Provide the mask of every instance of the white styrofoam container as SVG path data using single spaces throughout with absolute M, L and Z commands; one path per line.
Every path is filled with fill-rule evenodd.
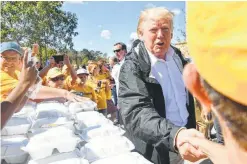
M 73 102 L 69 104 L 69 109 L 70 113 L 74 114 L 77 113 L 85 111 L 93 111 L 97 108 L 97 104 L 94 102 L 90 100 L 86 101 L 80 102 Z
M 30 140 L 27 146 L 22 148 L 24 151 L 28 152 L 33 160 L 40 159 L 47 157 L 51 155 L 54 149 L 57 149 L 60 153 L 73 151 L 76 147 L 80 140 L 80 138 L 76 137 L 71 130 L 64 127 L 55 127 L 57 128 L 52 128 L 42 133 L 36 135 L 30 138 Z
M 35 114 L 36 104 L 35 102 L 28 101 L 22 109 L 18 112 L 13 114 L 14 117 L 28 117 L 34 114 Z
M 48 101 L 40 103 L 37 104 L 36 115 L 35 119 L 50 118 L 67 117 L 69 116 L 69 111 L 67 106 L 66 106 L 62 103 L 60 103 L 52 101 Z
M 85 146 L 80 149 L 81 152 L 89 162 L 91 162 L 104 158 L 129 152 L 133 150 L 135 148 L 132 142 L 125 137 L 123 136 L 111 136 L 107 137 L 97 138 L 91 139 L 89 143 L 85 144 Z
M 24 137 L 10 137 L 12 138 L 7 138 L 1 139 L 1 151 L 2 151 L 1 155 L 1 159 L 3 159 L 8 163 L 14 164 L 19 163 L 25 163 L 27 160 L 29 155 L 28 154 L 28 153 L 22 150 L 21 147 L 26 146 L 28 142 L 28 139 Z
M 4 128 L 1 131 L 1 135 L 5 136 L 8 135 L 18 135 L 27 134 L 32 124 L 32 120 L 28 117 L 11 117 Z
M 73 127 L 74 121 L 69 120 L 67 117 L 59 117 L 57 118 L 47 118 L 39 119 L 35 120 L 33 124 L 32 129 L 47 128 L 51 128 L 55 127 L 64 126 L 72 130 L 74 129 L 74 125 Z
M 124 130 L 119 127 L 109 124 L 107 125 L 98 126 L 98 128 L 87 128 L 83 130 L 80 136 L 86 141 L 89 141 L 94 138 L 99 137 L 116 136 L 120 136 L 124 134 L 125 132 Z
M 81 155 L 78 149 L 75 149 L 74 151 L 66 153 L 63 153 L 55 154 L 46 158 L 37 160 L 32 160 L 27 164 L 88 164 L 90 163 L 86 160 L 81 158 Z
M 94 126 L 102 125 L 106 125 L 110 124 L 113 125 L 113 122 L 108 119 L 102 115 L 102 114 L 95 111 L 90 111 L 88 112 L 81 112 L 76 114 L 75 117 L 75 121 L 77 122 L 76 126 L 77 130 L 82 130 L 86 128 L 88 128 Z
M 146 159 L 141 155 L 135 152 L 128 152 L 130 153 L 126 153 L 110 157 L 102 159 L 99 160 L 92 163 L 93 164 L 115 164 L 113 163 L 122 164 L 152 164 L 152 162 L 151 162 Z

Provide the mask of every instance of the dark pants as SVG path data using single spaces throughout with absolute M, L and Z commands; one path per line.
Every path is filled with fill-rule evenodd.
M 98 112 L 104 114 L 102 115 L 107 116 L 107 110 L 105 109 L 100 109 L 102 110 L 98 110 Z

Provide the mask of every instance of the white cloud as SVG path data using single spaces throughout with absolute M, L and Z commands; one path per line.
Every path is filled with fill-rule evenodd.
M 156 7 L 154 4 L 150 3 L 149 2 L 146 6 L 145 4 L 145 8 L 152 8 Z
M 89 41 L 88 43 L 89 45 L 93 45 L 93 41 Z
M 80 1 L 76 1 L 71 0 L 67 1 L 64 3 L 77 4 L 87 4 L 87 2 Z
M 111 32 L 108 30 L 102 30 L 101 35 L 102 38 L 106 39 L 110 39 L 111 37 Z
M 175 15 L 179 15 L 181 12 L 181 10 L 176 8 L 172 10 L 171 10 Z
M 132 32 L 130 35 L 130 39 L 132 40 L 133 38 L 134 40 L 138 38 L 138 37 L 136 32 Z

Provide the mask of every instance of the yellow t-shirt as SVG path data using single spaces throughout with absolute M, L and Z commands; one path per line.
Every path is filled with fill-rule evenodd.
M 97 77 L 98 80 L 107 80 L 107 85 L 110 85 L 110 78 L 111 76 L 109 71 L 105 72 L 101 74 L 100 73 Z M 106 98 L 107 100 L 111 100 L 111 95 L 112 97 L 111 93 L 111 89 L 107 89 L 109 90 L 106 90 Z
M 106 93 L 105 84 L 104 86 L 103 82 L 100 88 L 97 87 L 97 83 L 98 79 L 97 78 L 93 79 L 94 78 L 89 77 L 87 83 L 87 85 L 94 89 L 96 94 L 97 100 L 97 108 L 100 110 L 105 109 L 107 108 Z
M 18 77 L 20 73 L 19 71 L 15 71 L 15 72 L 14 76 L 11 76 L 7 73 L 1 70 L 0 71 L 0 77 L 1 81 L 0 86 L 1 90 L 0 94 L 1 92 L 0 100 L 1 102 L 5 100 L 12 90 L 17 86 L 18 82 Z
M 78 83 L 80 80 L 81 79 L 76 80 L 75 84 L 71 84 L 72 79 L 73 78 L 69 77 L 67 78 L 66 79 L 65 84 L 68 88 L 70 90 L 74 90 L 74 91 L 83 93 L 83 96 L 89 98 L 93 101 L 97 103 L 97 97 L 95 92 L 93 88 L 87 84 L 87 81 L 83 86 L 78 84 Z

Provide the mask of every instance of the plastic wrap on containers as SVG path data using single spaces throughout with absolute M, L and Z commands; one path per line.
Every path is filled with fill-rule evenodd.
M 131 152 L 129 153 L 121 154 L 119 155 L 106 158 L 93 162 L 92 164 L 116 164 L 114 163 L 119 164 L 152 164 L 152 163 L 139 154 L 135 152 Z
M 111 136 L 109 137 L 105 137 L 92 139 L 89 143 L 85 144 L 85 146 L 80 149 L 82 150 L 80 150 L 85 157 L 89 162 L 91 162 L 104 158 L 129 152 L 133 150 L 135 148 L 132 142 L 125 137 L 121 136 Z
M 37 104 L 36 115 L 35 119 L 50 118 L 67 117 L 69 117 L 69 112 L 68 107 L 66 107 L 63 103 L 59 103 L 54 101 L 46 101 L 48 102 L 44 102 Z
M 8 121 L 5 126 L 1 131 L 1 135 L 18 135 L 27 134 L 32 124 L 32 120 L 28 117 L 11 117 Z
M 116 136 L 120 136 L 124 134 L 125 132 L 124 130 L 119 127 L 109 124 L 107 125 L 103 125 L 93 128 L 88 128 L 84 129 L 80 135 L 85 141 L 89 141 L 94 138 L 99 137 Z
M 76 147 L 80 140 L 79 138 L 75 136 L 73 132 L 71 130 L 64 127 L 55 127 L 57 128 L 52 128 L 42 133 L 36 135 L 32 137 L 26 147 L 21 148 L 30 154 L 31 158 L 34 160 L 45 158 L 52 155 L 53 149 L 57 149 L 60 153 L 73 151 Z
M 72 152 L 64 153 L 55 154 L 46 158 L 37 160 L 32 160 L 27 164 L 89 164 L 89 163 L 86 159 L 82 159 L 81 155 L 78 149 L 77 149 Z
M 69 104 L 69 109 L 70 113 L 74 114 L 79 112 L 88 111 L 93 111 L 97 108 L 97 104 L 94 102 L 90 100 L 86 101 L 80 102 L 73 102 Z
M 66 117 L 61 117 L 57 118 L 44 118 L 35 120 L 33 124 L 32 129 L 33 130 L 41 128 L 51 128 L 55 127 L 64 126 L 72 130 L 73 130 L 74 126 L 73 127 L 74 122 L 71 120 L 70 120 Z
M 76 117 L 75 119 L 77 123 L 76 126 L 77 130 L 84 130 L 82 129 L 88 128 L 94 126 L 102 125 L 106 125 L 110 124 L 113 125 L 113 122 L 109 120 L 104 116 L 102 114 L 95 111 L 91 111 L 89 112 L 85 112 L 77 113 L 75 117 Z
M 13 137 L 1 139 L 1 159 L 5 160 L 6 163 L 16 164 L 17 163 L 24 163 L 27 161 L 29 154 L 21 149 L 21 147 L 25 146 L 28 144 L 28 140 L 26 137 L 22 137 L 16 136 L 18 137 Z
M 14 117 L 27 117 L 31 116 L 35 114 L 35 110 L 37 105 L 35 102 L 28 101 L 22 109 L 18 112 L 13 114 Z

